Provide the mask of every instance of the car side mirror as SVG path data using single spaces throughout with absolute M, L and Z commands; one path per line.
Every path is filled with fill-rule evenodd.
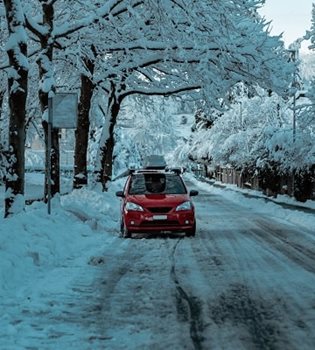
M 117 198 L 118 197 L 124 198 L 125 196 L 123 191 L 117 191 L 116 194 Z
M 200 193 L 196 190 L 191 190 L 189 194 L 191 195 L 189 196 L 196 196 Z

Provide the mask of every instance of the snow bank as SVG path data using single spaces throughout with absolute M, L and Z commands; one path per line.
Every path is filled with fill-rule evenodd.
M 118 232 L 118 220 L 117 215 L 111 215 L 118 212 L 119 201 L 114 196 L 115 187 L 107 193 L 85 189 L 77 190 L 61 198 L 57 198 L 52 201 L 52 214 L 48 216 L 46 204 L 37 202 L 26 208 L 26 212 L 7 219 L 0 218 L 0 296 L 17 293 L 19 288 L 23 288 L 34 283 L 34 278 L 42 272 L 64 265 L 70 260 L 77 258 L 91 245 L 95 244 L 95 239 L 99 239 L 100 234 L 114 234 Z

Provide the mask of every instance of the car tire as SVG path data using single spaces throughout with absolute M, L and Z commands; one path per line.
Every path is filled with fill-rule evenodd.
M 185 235 L 187 236 L 185 237 L 194 237 L 196 234 L 196 223 L 194 223 L 193 228 L 187 231 L 186 231 Z
M 120 228 L 121 234 L 123 238 L 131 238 L 131 234 L 130 231 L 128 231 L 124 224 L 123 219 L 121 222 L 121 226 Z

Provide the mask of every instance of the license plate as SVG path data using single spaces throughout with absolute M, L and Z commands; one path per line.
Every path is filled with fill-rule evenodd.
M 153 215 L 153 220 L 167 220 L 167 215 Z

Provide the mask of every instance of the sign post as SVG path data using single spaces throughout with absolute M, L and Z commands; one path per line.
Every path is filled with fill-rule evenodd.
M 53 97 L 48 97 L 48 133 L 47 138 L 48 158 L 47 165 L 48 169 L 47 180 L 47 204 L 48 214 L 51 215 L 51 170 L 52 166 L 51 161 L 52 135 L 52 128 L 58 128 L 56 129 L 66 128 L 70 128 L 75 129 L 77 126 L 77 117 L 78 97 L 76 93 L 55 93 Z

